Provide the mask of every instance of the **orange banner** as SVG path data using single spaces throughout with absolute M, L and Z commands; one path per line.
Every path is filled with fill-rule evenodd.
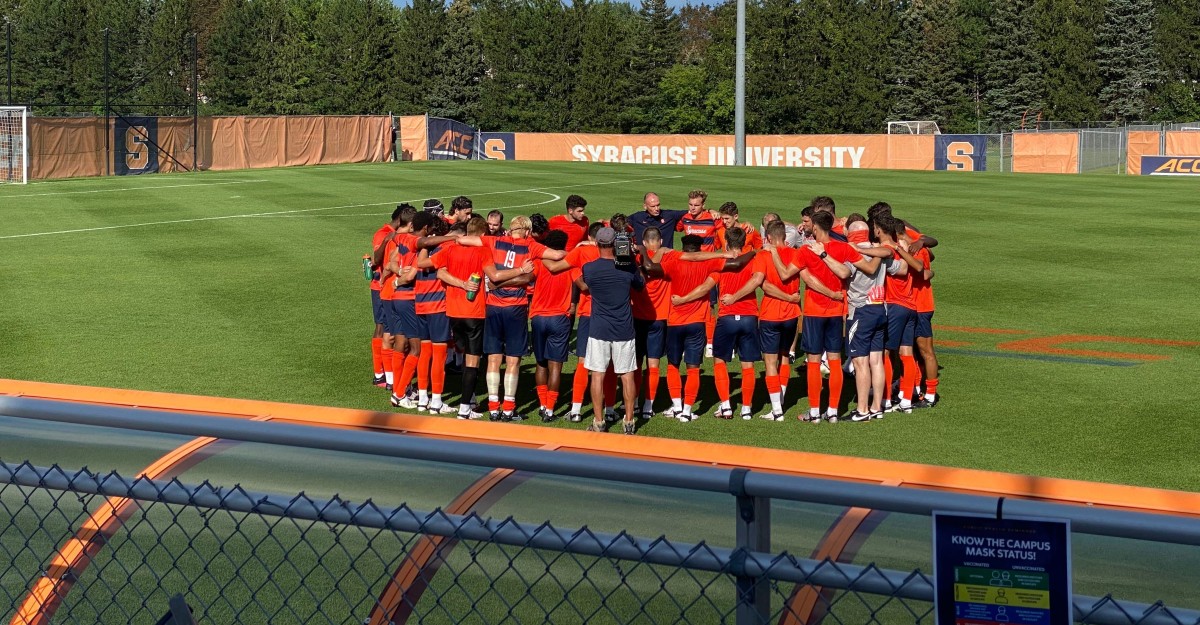
M 514 133 L 514 160 L 569 161 L 622 163 L 697 165 L 731 165 L 734 161 L 733 135 L 639 135 L 591 134 Z M 934 136 L 884 135 L 753 135 L 747 137 L 746 161 L 749 166 L 879 169 L 887 168 L 932 170 L 934 165 Z
M 1141 157 L 1161 154 L 1161 142 L 1162 134 L 1158 131 L 1129 131 L 1126 136 L 1127 152 L 1126 173 L 1134 175 L 1141 175 Z
M 1018 173 L 1079 173 L 1079 133 L 1051 133 L 1013 133 L 1012 138 L 1012 171 Z
M 1200 156 L 1200 132 L 1194 131 L 1172 131 L 1165 133 L 1165 150 L 1164 155 L 1169 156 Z
M 422 115 L 399 117 L 397 121 L 399 128 L 398 132 L 400 145 L 400 160 L 428 160 L 429 145 L 428 141 L 426 116 Z
M 111 138 L 109 127 L 102 118 L 46 118 L 34 117 L 29 119 L 30 168 L 29 179 L 40 179 L 106 175 L 106 140 Z

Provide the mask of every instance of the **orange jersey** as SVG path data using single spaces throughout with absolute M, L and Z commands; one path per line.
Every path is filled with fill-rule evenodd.
M 410 267 L 415 267 L 417 260 L 417 237 L 409 233 L 399 233 L 393 239 L 399 254 L 398 265 L 401 270 Z M 404 285 L 396 286 L 394 299 L 411 301 L 415 300 L 415 278 L 414 281 Z
M 638 320 L 653 321 L 668 319 L 671 307 L 670 300 L 671 296 L 670 281 L 664 278 L 647 277 L 644 289 L 632 291 L 633 317 Z
M 572 222 L 564 215 L 556 215 L 548 220 L 548 226 L 550 230 L 559 230 L 564 232 L 569 237 L 565 248 L 568 252 L 574 250 L 582 242 L 587 239 L 587 232 L 589 228 L 589 220 L 585 217 L 578 221 Z
M 520 267 L 528 260 L 540 260 L 548 248 L 529 238 L 517 239 L 509 236 L 483 238 L 484 248 L 488 250 L 495 268 L 500 271 Z M 529 302 L 526 286 L 496 288 L 493 286 L 488 289 L 487 306 L 502 307 L 527 306 Z
M 452 276 L 466 282 L 472 274 L 478 274 L 482 280 L 484 276 L 484 264 L 492 261 L 490 251 L 481 247 L 465 247 L 453 242 L 444 244 L 441 251 L 431 259 L 436 269 L 445 268 Z M 486 315 L 486 295 L 482 287 L 476 294 L 474 301 L 468 301 L 466 290 L 450 286 L 446 287 L 446 311 L 449 317 L 468 319 L 484 319 Z
M 778 288 L 786 294 L 791 295 L 799 294 L 801 279 L 798 274 L 785 281 L 781 280 L 770 253 L 764 252 L 756 256 L 753 263 L 755 267 L 754 271 L 764 273 L 764 283 L 769 283 Z M 764 293 L 761 303 L 759 317 L 760 321 L 776 322 L 800 318 L 801 311 L 799 304 L 778 299 Z M 785 267 L 791 264 L 802 268 L 802 262 L 799 258 L 799 250 L 785 247 L 776 248 Z
M 725 263 L 725 259 L 715 259 L 707 261 L 686 261 L 681 259 L 681 253 L 672 250 L 663 257 L 661 264 L 663 270 L 670 283 L 671 296 L 684 296 L 706 281 L 712 273 L 719 272 Z M 709 297 L 702 297 L 684 305 L 671 307 L 667 320 L 669 326 L 679 326 L 706 322 L 710 313 Z
M 913 275 L 913 287 L 917 312 L 931 312 L 935 311 L 934 302 L 933 289 L 930 281 L 925 279 L 923 271 Z M 923 267 L 928 270 L 931 266 L 931 260 L 929 251 L 923 247 L 914 257 L 921 262 Z
M 675 229 L 687 235 L 696 235 L 702 238 L 701 252 L 710 252 L 723 249 L 724 231 L 724 225 L 720 218 L 714 215 L 709 211 L 703 211 L 694 217 L 689 214 L 682 216 Z
M 757 269 L 757 264 L 752 261 L 737 272 L 717 272 L 710 275 L 717 283 L 719 298 L 735 293 L 746 285 L 752 278 Z M 756 290 L 751 290 L 748 294 L 730 305 L 726 305 L 722 302 L 718 307 L 718 317 L 738 315 L 743 316 L 757 316 L 759 311 Z
M 739 223 L 738 227 L 742 229 L 746 234 L 745 244 L 742 251 L 752 250 L 761 250 L 763 243 L 762 236 L 751 224 L 745 223 Z M 727 230 L 722 229 L 720 234 L 721 246 L 722 249 L 728 249 L 729 245 L 726 236 Z
M 390 273 L 381 267 L 380 273 L 381 277 L 380 279 L 381 285 L 380 296 L 382 300 L 392 300 L 397 299 L 396 293 L 395 274 Z M 383 256 L 383 267 L 386 267 L 390 259 L 398 254 L 397 242 L 394 238 L 385 244 Z
M 916 305 L 913 282 L 915 272 L 910 266 L 907 273 L 902 276 L 887 275 L 885 281 L 885 303 L 892 305 L 899 305 L 916 311 Z M 904 262 L 898 253 L 894 253 L 894 257 Z
M 417 274 L 414 287 L 415 293 L 415 310 L 418 315 L 446 313 L 446 285 L 438 278 L 436 269 L 420 269 Z M 431 260 L 445 247 L 440 246 L 427 251 Z
M 581 275 L 583 265 L 599 258 L 598 246 L 592 245 L 583 245 L 577 247 L 567 254 L 565 260 L 572 268 L 570 272 L 572 279 Z M 591 310 L 591 294 L 581 291 L 576 311 L 577 316 L 590 316 Z
M 529 312 L 530 317 L 543 317 L 566 316 L 570 308 L 573 280 L 577 270 L 570 270 L 555 274 L 546 269 L 543 263 L 535 263 L 534 277 L 536 286 L 534 290 Z
M 823 285 L 833 291 L 844 291 L 847 283 L 839 278 L 820 257 L 806 246 L 800 250 L 800 268 L 806 268 Z M 846 311 L 846 304 L 844 300 L 835 300 L 817 292 L 806 287 L 805 291 L 803 312 L 806 317 L 835 317 L 844 315 Z M 828 255 L 840 263 L 853 263 L 862 259 L 862 255 L 847 243 L 831 240 L 825 243 L 825 250 Z
M 394 228 L 390 224 L 386 224 L 374 233 L 372 243 L 372 255 L 382 245 L 385 237 L 390 233 L 394 232 Z M 374 273 L 374 277 L 370 284 L 370 290 L 380 291 L 382 287 L 379 277 L 382 268 L 378 266 L 373 266 Z

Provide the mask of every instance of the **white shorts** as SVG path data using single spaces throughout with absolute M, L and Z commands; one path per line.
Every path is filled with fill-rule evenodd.
M 583 365 L 590 371 L 606 371 L 611 363 L 617 375 L 635 371 L 637 366 L 635 340 L 619 341 L 607 341 L 589 337 L 587 343 L 587 349 Z

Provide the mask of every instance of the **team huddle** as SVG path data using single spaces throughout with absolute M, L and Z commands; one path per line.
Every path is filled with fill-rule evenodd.
M 734 202 L 708 211 L 706 192 L 689 192 L 687 210 L 664 210 L 656 193 L 645 194 L 641 212 L 590 223 L 584 197 L 568 196 L 565 214 L 548 219 L 540 215 L 513 217 L 505 231 L 502 213 L 476 216 L 470 198 L 455 197 L 448 212 L 439 200 L 428 200 L 421 209 L 402 203 L 373 237 L 373 252 L 363 263 L 371 284 L 376 330 L 372 343 L 375 385 L 390 389 L 392 406 L 465 419 L 523 420 L 517 409 L 521 360 L 533 350 L 539 416 L 545 423 L 558 418 L 560 385 L 574 330 L 576 363 L 567 420 L 581 422 L 584 397 L 590 391 L 594 414 L 588 429 L 601 432 L 620 419 L 626 434 L 634 434 L 637 419 L 654 417 L 664 358 L 670 406 L 662 415 L 687 423 L 695 419 L 704 358 L 711 358 L 720 419 L 751 419 L 761 360 L 769 406 L 760 418 L 783 422 L 789 381 L 799 353 L 805 360 L 809 409 L 802 421 L 863 421 L 938 405 L 938 366 L 933 344 L 932 253 L 938 242 L 892 214 L 892 208 L 881 201 L 862 214 L 838 218 L 832 198 L 816 197 L 793 225 L 768 212 L 759 227 L 741 221 Z M 443 400 L 447 371 L 461 376 L 457 409 Z M 734 410 L 729 369 L 735 354 L 741 367 L 740 409 Z M 854 376 L 853 410 L 841 413 L 845 374 Z M 484 375 L 487 393 L 486 413 L 475 400 L 479 375 Z M 625 409 L 617 416 L 618 382 Z

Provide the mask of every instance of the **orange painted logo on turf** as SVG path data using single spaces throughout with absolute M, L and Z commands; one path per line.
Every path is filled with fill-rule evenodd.
M 1152 354 L 1128 351 L 1118 351 L 1079 347 L 1090 344 L 1112 344 L 1180 348 L 1200 347 L 1200 341 L 1189 341 L 1101 335 L 1061 334 L 1056 335 L 1009 340 L 994 345 L 999 351 L 1042 355 L 1141 361 L 1146 362 L 1170 360 L 1171 356 L 1162 354 Z M 1022 330 L 951 326 L 935 326 L 938 330 L 953 334 L 1010 335 L 1030 334 Z M 965 347 L 975 345 L 970 341 L 946 341 L 939 338 L 936 344 L 948 347 Z

